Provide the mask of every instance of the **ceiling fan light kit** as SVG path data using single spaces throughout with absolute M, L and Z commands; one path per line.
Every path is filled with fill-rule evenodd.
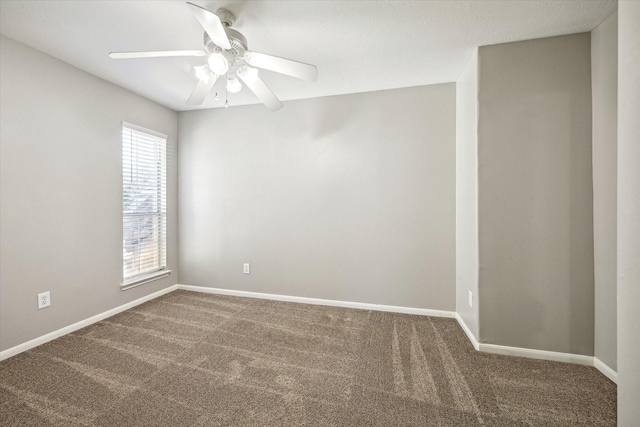
M 221 8 L 214 13 L 195 4 L 187 3 L 196 18 L 205 31 L 204 40 L 205 51 L 194 50 L 176 51 L 132 52 L 111 52 L 110 57 L 114 59 L 130 59 L 168 57 L 199 57 L 208 56 L 207 64 L 193 67 L 198 82 L 187 102 L 190 105 L 201 105 L 212 90 L 219 77 L 225 76 L 227 93 L 237 93 L 243 89 L 240 79 L 270 111 L 276 111 L 284 105 L 260 78 L 258 68 L 313 82 L 317 81 L 317 68 L 313 65 L 256 52 L 249 51 L 246 38 L 239 32 L 231 28 L 236 19 L 232 12 Z M 229 106 L 227 100 L 225 107 Z
M 218 75 L 223 75 L 227 73 L 229 69 L 229 60 L 220 52 L 215 52 L 210 55 L 207 61 L 209 67 L 212 72 Z
M 194 68 L 196 77 L 201 81 L 207 83 L 212 76 L 212 74 L 209 68 L 205 65 L 200 65 L 202 66 L 195 66 Z
M 233 77 L 234 78 L 229 78 L 227 81 L 227 91 L 231 93 L 237 93 L 241 91 L 242 87 L 242 85 L 237 78 Z
M 252 67 L 245 65 L 238 70 L 238 76 L 244 81 L 255 81 L 258 77 L 258 70 Z

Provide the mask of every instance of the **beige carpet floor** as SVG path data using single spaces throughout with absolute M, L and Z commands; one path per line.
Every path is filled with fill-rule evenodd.
M 185 291 L 176 291 L 4 361 L 0 363 L 0 426 L 449 426 L 577 426 L 616 425 L 616 386 L 592 367 L 485 354 L 475 351 L 455 320 L 204 294 Z

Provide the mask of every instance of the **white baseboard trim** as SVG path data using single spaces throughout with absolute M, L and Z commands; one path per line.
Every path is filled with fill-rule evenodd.
M 602 374 L 609 378 L 612 381 L 617 384 L 617 372 L 615 371 L 603 362 L 598 358 L 594 356 L 594 367 L 599 370 Z
M 479 343 L 474 336 L 466 324 L 458 313 L 456 311 L 455 316 L 455 317 L 461 327 L 471 342 L 475 350 L 478 351 L 479 349 Z
M 588 366 L 593 366 L 594 362 L 593 356 L 581 355 L 566 353 L 515 347 L 490 344 L 480 343 L 479 346 L 479 351 L 483 352 L 503 355 L 545 360 L 569 363 Z
M 354 302 L 303 297 L 264 293 L 195 286 L 179 284 L 178 289 L 205 293 L 244 297 L 308 304 L 349 308 L 410 314 L 438 317 L 455 318 L 456 313 L 452 311 L 437 310 L 407 307 Z
M 612 381 L 617 384 L 617 372 L 612 369 L 597 357 L 557 352 L 506 346 L 482 343 L 479 343 L 459 314 L 456 312 L 456 319 L 473 346 L 477 351 L 503 355 L 529 358 L 534 359 L 554 361 L 595 367 L 604 375 Z
M 0 361 L 1 361 L 33 348 L 75 331 L 95 323 L 143 303 L 176 290 L 179 288 L 176 284 L 143 297 L 83 320 L 57 330 L 0 352 Z
M 60 329 L 42 336 L 0 352 L 0 361 L 4 360 L 23 352 L 85 327 L 141 304 L 179 289 L 196 292 L 271 300 L 318 305 L 419 315 L 450 318 L 455 318 L 477 351 L 496 354 L 570 363 L 594 367 L 617 385 L 617 373 L 597 357 L 523 348 L 482 343 L 478 342 L 458 313 L 451 311 L 416 308 L 313 298 L 243 291 L 176 284 L 138 299 Z

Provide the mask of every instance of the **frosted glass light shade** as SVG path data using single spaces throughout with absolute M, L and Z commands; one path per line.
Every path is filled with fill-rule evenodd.
M 258 71 L 256 68 L 250 67 L 245 65 L 240 68 L 238 72 L 238 76 L 243 80 L 247 81 L 251 81 L 255 80 L 258 76 Z
M 201 66 L 195 66 L 194 68 L 196 77 L 205 83 L 207 83 L 211 77 L 211 73 L 207 67 L 206 68 L 206 64 Z
M 231 93 L 235 93 L 239 92 L 242 88 L 242 85 L 238 79 L 234 77 L 235 78 L 228 79 L 227 82 L 227 90 Z
M 229 68 L 229 64 L 226 57 L 220 53 L 214 53 L 209 56 L 208 60 L 208 64 L 211 71 L 217 75 L 221 75 L 226 74 Z

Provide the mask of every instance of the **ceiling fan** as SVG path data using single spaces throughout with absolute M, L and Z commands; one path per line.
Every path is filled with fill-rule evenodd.
M 194 67 L 198 82 L 187 101 L 188 105 L 201 105 L 212 90 L 216 82 L 222 77 L 226 77 L 226 88 L 229 93 L 236 93 L 241 90 L 243 82 L 269 110 L 276 111 L 284 105 L 259 77 L 258 68 L 313 82 L 317 80 L 317 68 L 312 65 L 248 50 L 247 39 L 240 33 L 230 27 L 236 22 L 233 13 L 223 8 L 218 9 L 215 13 L 192 3 L 187 3 L 204 30 L 204 50 L 159 51 L 137 52 L 113 52 L 108 55 L 115 59 L 127 59 L 169 57 L 207 57 L 207 64 Z

